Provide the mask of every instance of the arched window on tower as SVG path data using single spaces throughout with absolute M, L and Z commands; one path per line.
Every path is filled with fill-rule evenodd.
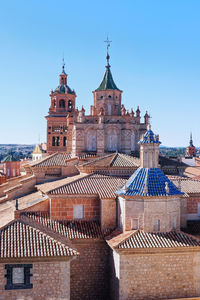
M 131 151 L 135 151 L 135 135 L 133 132 L 131 135 Z
M 66 146 L 67 144 L 67 138 L 65 136 L 63 139 L 63 146 Z
M 55 137 L 53 135 L 52 142 L 52 146 L 55 146 Z
M 59 102 L 59 107 L 61 108 L 65 108 L 65 102 L 62 98 Z
M 56 146 L 60 146 L 60 138 L 58 137 L 56 137 Z
M 71 112 L 72 110 L 72 101 L 70 99 L 68 102 L 68 111 Z

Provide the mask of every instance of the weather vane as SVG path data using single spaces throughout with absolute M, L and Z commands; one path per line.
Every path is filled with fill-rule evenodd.
M 107 62 L 107 66 L 111 66 L 109 64 L 109 57 L 110 59 L 109 52 L 110 43 L 113 42 L 109 40 L 108 36 L 107 35 L 107 40 L 103 42 L 107 43 L 107 57 L 106 55 Z
M 64 57 L 64 53 L 63 55 L 62 62 L 63 62 L 62 67 L 64 73 L 65 64 Z

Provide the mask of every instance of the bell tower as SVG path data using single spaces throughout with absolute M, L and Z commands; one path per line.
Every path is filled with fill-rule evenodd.
M 113 79 L 112 74 L 110 69 L 111 67 L 109 63 L 110 57 L 109 52 L 110 42 L 108 38 L 105 42 L 107 43 L 107 54 L 106 58 L 107 62 L 106 69 L 103 79 L 99 87 L 94 91 L 93 92 L 94 100 L 94 104 L 91 108 L 91 115 L 98 115 L 103 113 L 103 114 L 108 116 L 110 115 L 114 116 L 118 116 L 121 115 L 121 100 L 122 90 L 118 89 Z
M 76 95 L 75 91 L 70 88 L 67 84 L 67 75 L 65 71 L 65 64 L 63 59 L 62 71 L 59 77 L 59 83 L 58 87 L 50 92 L 51 104 L 49 110 L 49 114 L 45 117 L 47 121 L 47 153 L 50 154 L 56 152 L 70 152 L 67 148 L 68 134 L 67 121 L 66 116 L 73 118 L 75 110 L 75 103 Z

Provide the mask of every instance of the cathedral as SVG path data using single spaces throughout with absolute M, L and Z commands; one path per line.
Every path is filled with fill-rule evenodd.
M 111 71 L 111 67 L 109 63 L 110 57 L 108 52 L 109 44 L 107 45 L 107 63 L 105 73 L 102 81 L 98 88 L 93 91 L 93 104 L 90 108 L 90 114 L 86 115 L 83 105 L 80 110 L 76 109 L 76 93 L 68 86 L 67 75 L 65 71 L 65 65 L 63 62 L 62 71 L 59 77 L 59 86 L 50 92 L 51 104 L 48 116 L 46 116 L 47 124 L 47 153 L 50 154 L 57 152 L 63 152 L 70 153 L 75 156 L 84 153 L 93 153 L 99 155 L 106 153 L 118 151 L 122 153 L 130 154 L 138 150 L 138 142 L 140 138 L 146 131 L 149 120 L 149 116 L 147 112 L 144 117 L 144 123 L 141 119 L 139 105 L 135 113 L 132 108 L 130 113 L 122 103 L 122 91 L 116 85 L 113 79 Z

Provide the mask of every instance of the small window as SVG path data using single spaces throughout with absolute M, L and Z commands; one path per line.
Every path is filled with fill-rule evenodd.
M 31 267 L 32 269 L 32 264 L 7 264 L 6 263 L 5 268 L 7 271 L 6 275 L 4 276 L 7 278 L 7 282 L 5 286 L 6 291 L 7 290 L 20 289 L 30 289 L 34 286 L 30 283 L 30 278 L 32 275 L 30 272 Z
M 137 219 L 132 219 L 132 230 L 138 230 L 139 226 L 139 220 Z
M 155 220 L 154 223 L 153 230 L 156 231 L 160 231 L 160 220 L 158 219 L 159 220 Z
M 101 99 L 103 99 L 103 96 L 101 96 Z
M 83 219 L 84 217 L 84 205 L 74 205 L 73 208 L 73 215 L 74 219 Z
M 108 98 L 111 98 L 111 95 L 109 95 Z

